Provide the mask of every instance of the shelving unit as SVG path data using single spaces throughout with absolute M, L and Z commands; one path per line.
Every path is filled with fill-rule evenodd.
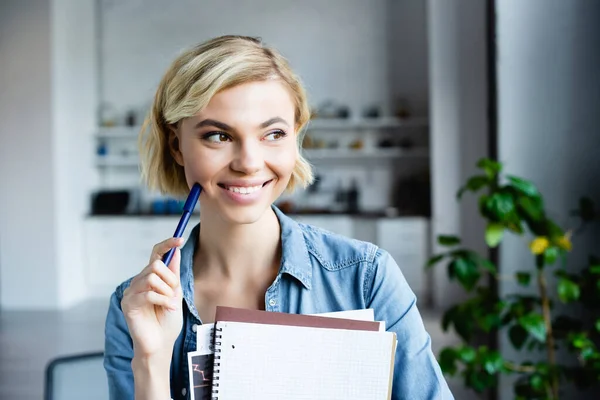
M 430 125 L 426 118 L 417 118 L 403 119 L 392 117 L 386 117 L 382 118 L 340 119 L 330 118 L 314 119 L 309 122 L 306 129 L 310 132 L 317 131 L 351 131 L 372 130 L 391 129 L 414 128 L 426 128 Z M 117 126 L 113 127 L 100 127 L 95 137 L 108 139 L 115 138 L 132 139 L 136 139 L 141 129 L 141 126 L 134 126 L 130 127 L 122 126 Z
M 409 157 L 428 157 L 429 153 L 428 148 L 401 149 L 400 148 L 376 148 L 372 149 L 359 149 L 355 150 L 349 149 L 307 149 L 303 150 L 303 154 L 309 159 L 317 160 L 318 159 L 351 159 L 355 160 L 364 159 L 391 159 Z
M 139 167 L 139 161 L 138 157 L 134 157 L 130 156 L 129 157 L 113 156 L 96 156 L 96 166 L 104 168 L 109 167 Z
M 330 147 L 318 148 L 304 148 L 303 153 L 309 160 L 320 161 L 335 161 L 354 160 L 359 161 L 386 160 L 390 161 L 416 157 L 425 158 L 429 156 L 429 148 L 418 145 L 412 148 L 392 147 L 378 147 L 374 145 L 373 138 L 380 132 L 401 131 L 405 129 L 426 130 L 429 123 L 426 118 L 401 119 L 392 117 L 385 118 L 337 119 L 315 119 L 310 121 L 307 127 L 307 135 L 317 135 L 323 137 L 344 137 L 346 132 L 364 138 L 365 146 L 359 149 L 353 149 L 344 144 L 334 148 Z M 123 126 L 99 128 L 95 136 L 97 141 L 101 143 L 129 143 L 130 149 L 137 139 L 141 126 L 135 126 L 129 127 Z M 109 154 L 96 156 L 95 165 L 99 168 L 139 168 L 139 158 L 129 150 L 129 155 L 121 155 Z
M 353 131 L 379 129 L 419 128 L 427 128 L 430 122 L 425 118 L 411 118 L 403 119 L 392 117 L 383 117 L 381 118 L 342 119 L 333 119 L 324 118 L 311 120 L 308 124 L 307 131 L 344 130 Z
M 134 126 L 130 127 L 124 126 L 116 126 L 114 127 L 100 127 L 95 136 L 99 139 L 137 139 L 139 133 L 141 129 L 141 126 Z

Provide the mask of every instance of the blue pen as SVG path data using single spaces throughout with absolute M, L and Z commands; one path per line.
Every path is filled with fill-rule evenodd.
M 182 236 L 185 229 L 189 220 L 196 203 L 197 202 L 202 189 L 198 183 L 195 183 L 192 188 L 184 205 L 183 209 L 183 213 L 173 236 L 173 237 L 178 238 Z M 171 248 L 163 257 L 164 264 L 168 266 L 175 252 L 176 248 Z

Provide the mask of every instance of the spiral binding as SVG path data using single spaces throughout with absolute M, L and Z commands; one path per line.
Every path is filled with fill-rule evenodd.
M 221 353 L 222 328 L 214 328 L 214 340 L 213 338 L 214 346 L 214 358 L 212 380 L 212 400 L 219 400 L 219 384 L 220 362 L 221 356 L 218 354 Z

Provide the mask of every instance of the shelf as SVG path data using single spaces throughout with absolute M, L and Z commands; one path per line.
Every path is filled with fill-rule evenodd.
M 95 162 L 97 167 L 139 167 L 139 159 L 136 157 L 129 157 L 107 156 L 97 156 Z
M 390 159 L 410 157 L 415 157 L 420 158 L 429 156 L 429 152 L 427 148 L 404 149 L 398 148 L 378 148 L 374 149 L 359 149 L 355 150 L 349 149 L 307 149 L 303 150 L 303 154 L 310 160 L 329 159 Z
M 422 158 L 430 156 L 427 148 L 404 149 L 396 148 L 377 148 L 375 149 L 359 149 L 355 150 L 349 149 L 307 149 L 303 150 L 303 154 L 310 160 L 318 160 L 365 159 L 385 159 L 408 158 Z M 139 167 L 139 159 L 135 157 L 101 156 L 96 156 L 96 167 Z
M 377 118 L 369 119 L 365 118 L 359 119 L 315 119 L 310 121 L 307 126 L 307 131 L 324 130 L 353 130 L 405 128 L 427 128 L 430 122 L 425 118 L 417 118 L 401 119 L 393 117 L 386 117 L 384 118 Z
M 401 119 L 393 117 L 385 117 L 383 118 L 376 118 L 370 119 L 366 118 L 356 119 L 328 119 L 324 118 L 311 120 L 306 127 L 307 131 L 328 130 L 362 130 L 375 129 L 373 130 L 386 129 L 415 128 L 427 128 L 430 122 L 425 118 L 415 118 Z M 135 126 L 131 127 L 123 126 L 116 126 L 114 127 L 99 127 L 96 133 L 96 138 L 111 138 L 136 139 L 141 129 L 141 126 Z
M 139 133 L 141 129 L 141 126 L 134 126 L 130 127 L 124 126 L 117 126 L 113 127 L 100 127 L 96 133 L 96 138 L 112 138 L 133 139 L 137 139 Z

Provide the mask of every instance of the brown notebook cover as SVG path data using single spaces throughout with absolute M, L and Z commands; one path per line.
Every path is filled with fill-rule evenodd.
M 229 307 L 217 306 L 215 320 L 215 322 L 238 322 L 277 325 L 297 326 L 321 328 L 372 331 L 379 331 L 379 322 L 363 321 L 335 318 L 306 315 L 243 309 Z

